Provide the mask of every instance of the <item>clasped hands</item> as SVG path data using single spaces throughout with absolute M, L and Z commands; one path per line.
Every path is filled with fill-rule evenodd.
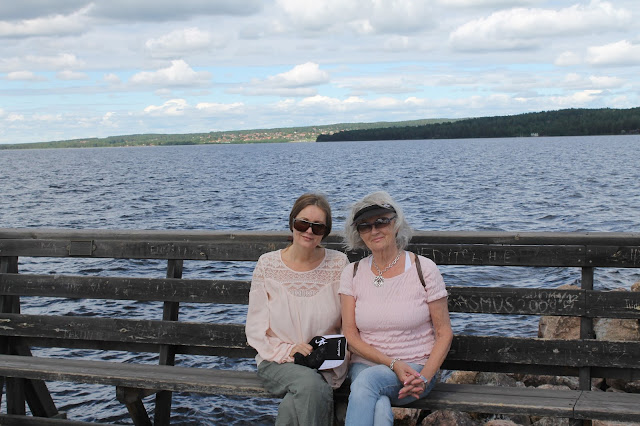
M 415 371 L 411 366 L 404 362 L 400 361 L 395 363 L 394 370 L 397 376 L 403 384 L 403 388 L 399 391 L 398 398 L 401 399 L 408 396 L 412 396 L 419 400 L 421 394 L 425 390 L 427 385 L 420 373 Z

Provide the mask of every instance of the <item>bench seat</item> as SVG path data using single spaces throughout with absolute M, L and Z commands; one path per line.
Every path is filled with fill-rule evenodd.
M 66 381 L 108 385 L 134 389 L 147 389 L 254 397 L 272 397 L 264 390 L 262 381 L 254 372 L 145 364 L 135 364 L 88 360 L 0 355 L 0 376 L 55 381 Z M 620 421 L 640 421 L 640 394 L 625 394 L 594 391 L 562 390 L 438 383 L 428 397 L 409 404 L 404 407 L 431 410 L 446 409 L 494 414 L 521 414 L 582 419 L 614 419 Z M 335 392 L 336 401 L 346 401 L 348 397 L 348 387 L 342 387 Z
M 229 370 L 196 368 L 150 364 L 137 364 L 87 360 L 8 355 L 0 355 L 0 376 L 13 377 L 50 381 L 80 382 L 84 383 L 110 385 L 130 388 L 163 390 L 179 392 L 193 392 L 197 393 L 260 397 L 270 397 L 263 387 L 262 381 L 254 372 Z
M 0 414 L 0 425 L 5 426 L 95 426 L 95 423 L 70 420 L 62 418 L 55 418 L 35 417 L 20 415 Z

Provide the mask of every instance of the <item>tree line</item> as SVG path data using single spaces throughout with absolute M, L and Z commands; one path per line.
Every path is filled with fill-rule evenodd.
M 628 109 L 569 109 L 519 114 L 520 115 L 471 118 L 423 125 L 340 131 L 335 133 L 325 133 L 318 136 L 316 142 L 339 141 L 429 139 L 488 138 L 542 136 L 572 136 L 636 134 L 640 133 L 640 107 Z

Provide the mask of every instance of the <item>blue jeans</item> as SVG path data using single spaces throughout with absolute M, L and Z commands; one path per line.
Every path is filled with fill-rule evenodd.
M 345 424 L 347 426 L 374 426 L 393 425 L 394 419 L 391 404 L 404 405 L 417 400 L 411 395 L 398 400 L 398 394 L 403 385 L 392 370 L 388 366 L 382 365 L 371 366 L 363 363 L 352 363 L 348 375 L 351 381 L 350 392 Z M 435 385 L 437 379 L 433 377 L 419 398 L 426 396 Z M 422 371 L 423 366 L 411 363 L 409 365 L 418 372 Z

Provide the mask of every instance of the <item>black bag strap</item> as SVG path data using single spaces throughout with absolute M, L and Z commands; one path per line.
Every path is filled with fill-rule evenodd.
M 424 279 L 420 261 L 417 254 L 413 253 L 415 257 L 415 263 L 419 278 L 423 287 L 426 288 L 426 284 Z M 356 261 L 358 262 L 354 262 L 353 273 L 353 278 L 356 275 L 360 261 Z

